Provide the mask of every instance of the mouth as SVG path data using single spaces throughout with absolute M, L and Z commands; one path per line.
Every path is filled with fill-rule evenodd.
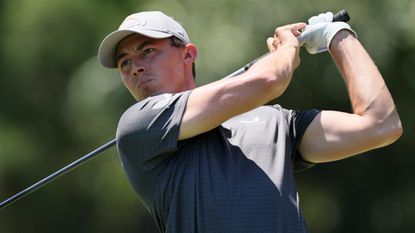
M 140 87 L 147 84 L 152 81 L 154 80 L 150 78 L 146 78 L 148 79 L 141 79 L 138 84 L 138 87 Z

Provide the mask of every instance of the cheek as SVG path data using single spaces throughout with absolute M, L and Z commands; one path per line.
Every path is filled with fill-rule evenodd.
M 120 73 L 120 77 L 122 82 L 126 87 L 127 85 L 128 84 L 126 75 L 124 75 Z
M 183 62 L 177 59 L 175 60 L 171 59 L 170 61 L 163 65 L 167 69 L 164 69 L 164 74 L 166 77 L 168 79 L 173 81 L 174 80 L 178 81 L 177 80 L 182 78 L 184 74 L 184 67 L 182 64 Z
M 134 79 L 130 77 L 132 76 L 127 75 L 121 75 L 121 79 L 125 87 L 129 89 L 129 90 L 133 90 L 132 89 L 134 85 Z

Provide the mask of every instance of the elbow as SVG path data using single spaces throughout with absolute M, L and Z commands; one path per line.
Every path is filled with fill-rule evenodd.
M 277 98 L 278 97 L 284 93 L 284 92 L 287 88 L 290 82 L 291 76 L 293 74 L 287 74 L 289 73 L 283 74 L 278 74 L 271 72 L 265 72 L 261 74 L 260 73 L 261 78 L 263 81 L 263 93 L 270 93 L 271 95 L 271 99 Z
M 398 116 L 398 118 L 394 124 L 393 125 L 390 133 L 390 143 L 392 143 L 399 139 L 402 136 L 403 132 L 403 127 L 401 122 L 399 118 Z
M 403 132 L 403 127 L 399 117 L 397 113 L 396 112 L 393 114 L 386 120 L 379 125 L 377 132 L 378 138 L 380 139 L 380 143 L 379 147 L 386 146 L 395 142 L 396 141 L 402 136 Z

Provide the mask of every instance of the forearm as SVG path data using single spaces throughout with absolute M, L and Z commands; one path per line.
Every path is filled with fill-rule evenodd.
M 299 64 L 299 43 L 296 37 L 301 33 L 298 31 L 305 27 L 305 23 L 298 23 L 277 28 L 274 37 L 267 40 L 267 44 L 271 53 L 258 61 L 246 72 L 234 78 L 220 80 L 216 82 L 194 89 L 189 97 L 183 117 L 179 135 L 179 139 L 185 139 L 208 131 L 218 126 L 230 118 L 258 107 L 281 95 L 287 87 L 291 79 L 294 70 Z
M 258 107 L 268 102 L 282 94 L 290 82 L 293 71 L 298 65 L 296 61 L 298 58 L 298 43 L 297 46 L 281 46 L 277 49 L 254 64 L 248 71 L 237 77 L 228 79 L 223 79 L 195 89 L 192 92 L 187 103 L 186 110 L 182 120 L 180 131 L 179 139 L 186 139 L 215 128 L 230 118 Z
M 233 116 L 249 111 L 266 103 L 280 95 L 288 84 L 292 74 L 291 65 L 286 64 L 287 57 L 284 57 L 280 51 L 275 51 L 257 62 L 254 66 L 245 73 L 237 77 L 228 79 L 223 79 L 197 88 L 193 90 L 189 98 L 184 116 L 182 121 L 179 139 L 184 139 L 189 138 L 212 129 L 216 127 Z M 277 66 L 280 68 L 272 67 L 269 66 Z
M 378 69 L 368 54 L 358 40 L 347 31 L 340 31 L 334 38 L 330 46 L 330 51 L 345 81 L 354 114 L 364 117 L 369 120 L 374 122 L 374 125 L 381 126 L 382 129 L 393 130 L 401 127 L 399 117 L 396 111 L 396 108 L 391 95 Z
M 286 47 L 281 47 L 277 50 L 272 52 L 254 64 L 246 73 L 248 75 L 252 77 L 259 77 L 263 76 L 267 77 L 268 81 L 272 86 L 269 91 L 269 100 L 274 99 L 280 96 L 286 89 L 291 81 L 292 76 L 295 69 L 298 65 L 296 59 L 299 48 L 284 46 Z
M 316 24 L 313 31 L 311 30 L 307 41 L 308 51 L 321 51 L 320 46 L 329 44 L 329 51 L 345 81 L 352 107 L 352 113 L 323 110 L 310 124 L 307 128 L 300 144 L 300 150 L 305 160 L 312 162 L 327 162 L 345 158 L 390 144 L 399 138 L 402 133 L 402 126 L 391 95 L 378 69 L 364 48 L 356 38 L 347 24 L 339 22 L 326 24 Z M 314 33 L 318 34 L 314 37 L 310 35 Z

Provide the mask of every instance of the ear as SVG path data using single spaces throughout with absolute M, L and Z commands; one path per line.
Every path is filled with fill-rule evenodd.
M 190 43 L 186 45 L 185 46 L 186 49 L 184 57 L 186 63 L 193 64 L 197 57 L 197 49 L 195 45 Z

